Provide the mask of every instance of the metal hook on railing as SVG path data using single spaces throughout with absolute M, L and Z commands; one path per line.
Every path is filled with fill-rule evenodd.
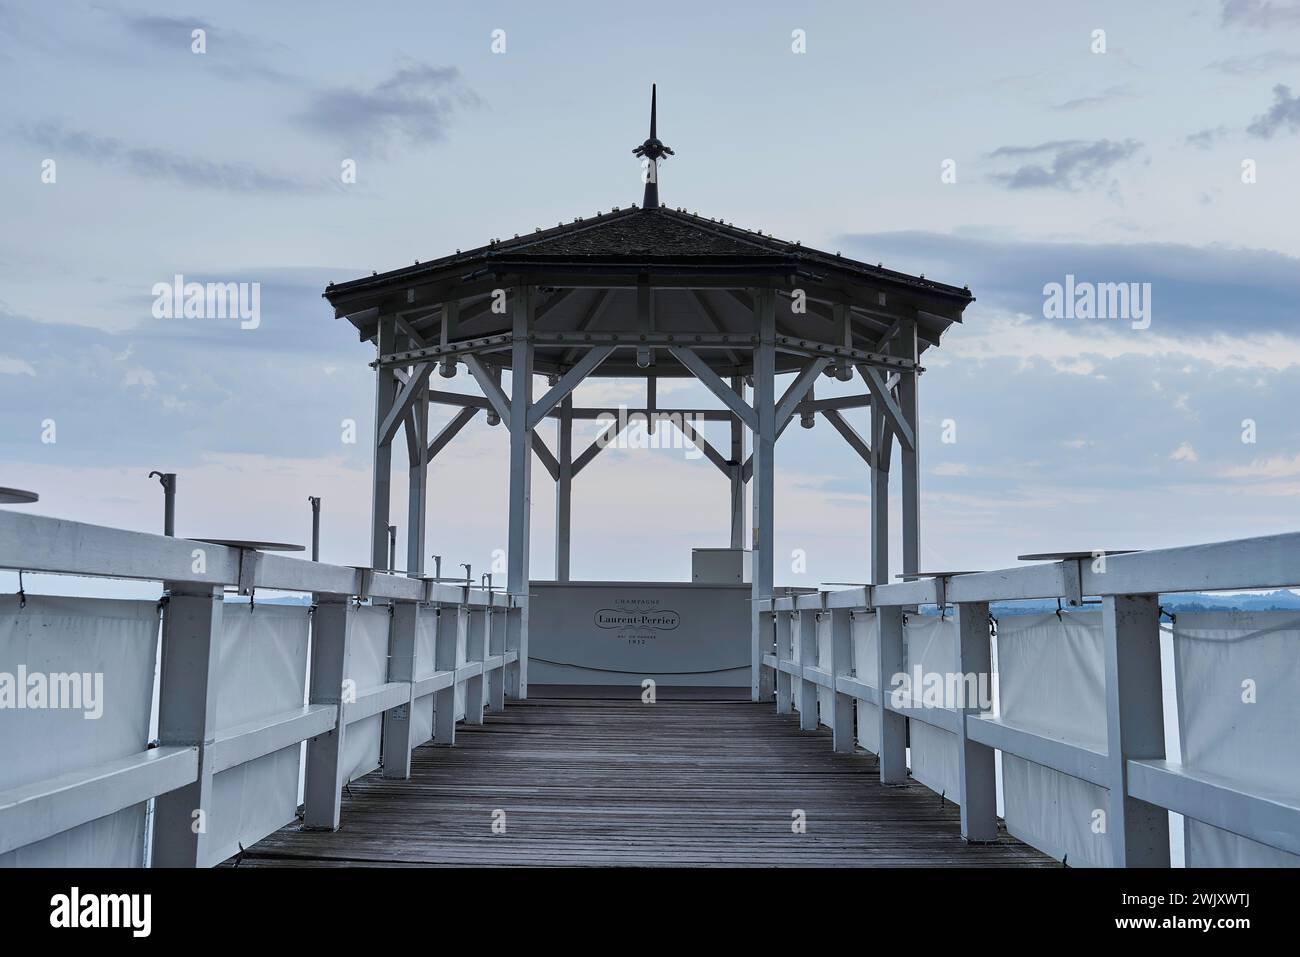
M 1173 613 L 1167 610 L 1162 606 L 1158 606 L 1159 615 L 1168 618 L 1171 625 L 1176 625 L 1176 615 Z
M 988 616 L 991 634 L 995 637 L 997 636 L 998 620 L 990 613 Z
M 27 602 L 23 582 L 23 569 L 18 569 L 18 588 L 17 595 L 19 602 L 19 606 L 20 610 L 25 608 Z
M 1057 603 L 1057 608 L 1055 613 L 1059 620 L 1063 620 L 1063 610 L 1062 601 L 1059 597 L 1056 599 Z

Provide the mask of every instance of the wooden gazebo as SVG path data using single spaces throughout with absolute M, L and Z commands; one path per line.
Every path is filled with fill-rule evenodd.
M 724 473 L 731 486 L 731 545 L 744 548 L 745 487 L 752 481 L 753 596 L 770 599 L 773 586 L 773 472 L 776 441 L 796 415 L 809 427 L 819 414 L 847 440 L 870 468 L 872 583 L 888 581 L 888 480 L 895 438 L 901 451 L 903 573 L 918 571 L 918 383 L 923 355 L 973 300 L 969 290 L 882 268 L 660 203 L 657 165 L 671 151 L 657 139 L 653 93 L 650 137 L 634 151 L 644 162 L 643 204 L 611 210 L 414 265 L 326 287 L 324 297 L 377 349 L 372 564 L 387 569 L 392 443 L 404 428 L 410 469 L 406 572 L 423 575 L 428 462 L 479 413 L 507 425 L 510 441 L 508 592 L 528 593 L 531 466 L 536 457 L 557 483 L 556 577 L 568 579 L 572 481 L 612 436 L 574 455 L 571 425 L 618 410 L 573 407 L 572 390 L 588 376 L 645 378 L 646 412 L 675 411 L 730 423 L 730 448 L 719 451 L 689 424 L 687 437 Z M 720 400 L 723 408 L 660 410 L 655 396 L 657 378 L 694 376 Z M 820 375 L 864 382 L 861 395 L 818 399 L 813 385 Z M 437 377 L 455 377 L 463 366 L 475 378 L 481 396 L 439 391 Z M 862 437 L 840 414 L 843 409 L 870 406 L 871 434 Z M 428 435 L 429 403 L 459 408 L 437 436 Z M 537 429 L 547 418 L 558 424 L 554 451 Z M 754 626 L 753 693 L 759 695 L 758 630 Z M 534 375 L 549 376 L 549 390 L 533 396 Z M 794 375 L 778 397 L 776 376 Z

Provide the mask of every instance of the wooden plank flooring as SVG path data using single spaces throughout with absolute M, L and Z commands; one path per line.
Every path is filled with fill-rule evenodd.
M 877 782 L 874 756 L 833 754 L 828 731 L 800 732 L 794 718 L 776 716 L 772 705 L 699 692 L 683 695 L 661 694 L 657 705 L 644 705 L 636 698 L 549 697 L 511 703 L 480 727 L 458 727 L 455 748 L 422 747 L 414 751 L 410 781 L 388 781 L 374 773 L 352 784 L 344 800 L 341 829 L 334 833 L 304 832 L 290 825 L 248 849 L 239 866 L 436 865 L 568 866 L 577 865 L 687 866 L 1055 866 L 1055 862 L 1006 835 L 994 845 L 968 846 L 959 838 L 958 809 L 918 784 L 883 789 Z M 791 833 L 792 812 L 806 812 L 807 833 Z M 492 834 L 492 814 L 504 810 L 507 833 Z

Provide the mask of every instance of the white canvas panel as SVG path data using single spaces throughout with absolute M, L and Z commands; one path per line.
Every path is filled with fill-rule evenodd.
M 1300 795 L 1300 627 L 1300 617 L 1293 612 L 1179 612 L 1173 630 L 1182 764 L 1229 778 L 1247 789 Z M 1299 857 L 1189 819 L 1186 823 L 1186 866 L 1298 866 Z
M 851 644 L 853 656 L 852 667 L 856 679 L 879 690 L 877 647 L 876 615 L 855 611 L 850 618 Z M 876 705 L 859 701 L 857 705 L 857 742 L 859 746 L 878 755 L 880 746 L 880 712 Z
M 416 747 L 432 739 L 434 724 L 434 695 L 430 694 L 415 699 L 412 704 L 411 731 L 411 738 L 412 746 Z
M 959 803 L 959 760 L 956 734 L 914 720 L 909 722 L 910 746 L 910 767 L 913 778 L 953 803 Z
M 436 644 L 438 620 L 435 609 L 431 606 L 423 606 L 420 611 L 416 628 L 414 678 L 418 680 L 429 677 L 436 671 Z
M 926 724 L 917 719 L 909 722 L 910 746 L 910 765 L 913 777 L 924 785 L 956 802 L 959 796 L 957 737 L 950 732 Z M 955 672 L 957 667 L 956 623 L 953 618 L 910 614 L 904 627 L 906 669 L 911 675 L 919 664 L 923 675 L 932 674 L 946 675 Z M 883 676 L 884 694 L 889 694 L 893 688 L 893 676 Z M 918 698 L 920 689 L 913 689 Z
M 158 610 L 155 602 L 30 596 L 21 610 L 16 596 L 4 596 L 0 620 L 0 673 L 8 674 L 12 693 L 21 671 L 26 677 L 77 673 L 92 676 L 79 682 L 96 701 L 81 700 L 81 708 L 15 708 L 10 700 L 0 712 L 0 791 L 146 751 L 158 639 Z M 144 805 L 140 804 L 0 856 L 0 866 L 139 866 L 143 861 Z M 43 747 L 30 747 L 32 740 L 43 742 Z
M 1106 748 L 1106 708 L 1103 635 L 1100 611 L 1001 617 L 998 626 L 998 713 L 1003 722 L 1034 733 L 1104 752 Z M 1005 753 L 1002 762 L 1002 784 L 1005 819 L 1008 833 L 1052 856 L 1076 866 L 1110 866 L 1112 857 L 1102 818 L 1095 813 L 1107 808 L 1107 789 Z
M 387 606 L 363 606 L 356 610 L 349 641 L 348 664 L 344 678 L 353 681 L 358 697 L 386 683 L 391 616 Z M 354 780 L 379 767 L 382 730 L 382 713 L 349 723 L 345 732 L 342 758 L 346 781 Z
M 301 606 L 253 605 L 231 601 L 224 606 L 216 682 L 218 735 L 248 722 L 270 718 L 300 707 L 305 696 L 310 618 L 309 608 Z M 237 854 L 241 843 L 245 848 L 295 819 L 298 800 L 301 746 L 295 745 L 215 775 L 212 805 L 208 814 L 211 865 Z

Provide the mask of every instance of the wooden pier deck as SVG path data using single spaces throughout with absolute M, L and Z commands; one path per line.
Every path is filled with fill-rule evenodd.
M 734 692 L 661 689 L 657 704 L 642 704 L 632 690 L 597 699 L 587 693 L 537 687 L 532 698 L 488 715 L 484 726 L 459 726 L 455 748 L 422 747 L 413 752 L 411 780 L 386 780 L 377 772 L 352 783 L 344 797 L 341 829 L 335 833 L 304 832 L 292 824 L 246 850 L 239 866 L 876 866 L 1058 866 L 1052 860 L 1005 834 L 993 845 L 966 845 L 959 836 L 958 808 L 917 783 L 890 789 L 878 785 L 873 755 L 833 753 L 827 731 L 800 732 L 795 718 L 775 715 L 772 705 L 738 700 Z M 806 813 L 807 833 L 792 833 L 792 811 Z M 505 812 L 505 833 L 493 834 L 493 813 Z

